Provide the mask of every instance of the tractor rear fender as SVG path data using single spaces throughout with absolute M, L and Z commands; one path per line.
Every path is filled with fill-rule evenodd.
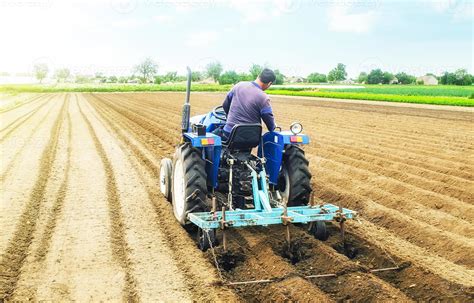
M 263 135 L 261 143 L 259 146 L 258 153 L 259 157 L 262 157 L 262 154 L 266 159 L 265 168 L 269 177 L 270 184 L 277 185 L 279 173 L 281 168 L 284 150 L 289 145 L 294 145 L 309 144 L 309 138 L 307 135 L 301 134 L 296 135 L 288 131 L 283 131 L 281 132 L 268 132 Z
M 207 185 L 216 188 L 218 185 L 218 170 L 220 162 L 220 158 L 222 146 L 221 139 L 220 137 L 212 133 L 208 133 L 204 136 L 199 136 L 195 133 L 191 132 L 183 133 L 184 137 L 184 140 L 190 143 L 193 147 L 197 148 L 202 151 L 202 157 L 206 162 Z

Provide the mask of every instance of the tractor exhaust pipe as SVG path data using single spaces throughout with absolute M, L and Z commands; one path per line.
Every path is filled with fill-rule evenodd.
M 186 97 L 185 102 L 183 106 L 182 113 L 182 133 L 186 133 L 189 129 L 190 115 L 190 97 L 191 85 L 192 75 L 191 70 L 188 66 L 187 69 L 187 78 Z

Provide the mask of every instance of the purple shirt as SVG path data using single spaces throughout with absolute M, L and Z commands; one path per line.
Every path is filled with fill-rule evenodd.
M 264 121 L 269 131 L 273 131 L 275 124 L 269 97 L 267 95 L 256 82 L 238 82 L 227 95 L 225 101 L 224 99 L 223 107 L 227 115 L 227 119 L 224 131 L 230 133 L 234 125 L 239 124 L 260 124 L 262 119 Z

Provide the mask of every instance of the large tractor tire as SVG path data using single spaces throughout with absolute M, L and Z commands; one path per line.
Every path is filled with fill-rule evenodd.
M 309 162 L 305 157 L 304 151 L 300 148 L 291 144 L 285 150 L 283 157 L 283 161 L 278 183 L 278 187 L 283 198 L 286 202 L 288 206 L 298 206 L 307 205 L 309 202 L 312 189 L 310 183 L 312 175 L 309 170 Z
M 207 175 L 205 169 L 205 161 L 202 159 L 200 150 L 194 148 L 187 143 L 178 147 L 174 156 L 173 164 L 172 183 L 172 201 L 174 214 L 179 223 L 184 226 L 188 223 L 187 217 L 189 213 L 207 211 L 209 207 L 206 202 L 207 190 Z

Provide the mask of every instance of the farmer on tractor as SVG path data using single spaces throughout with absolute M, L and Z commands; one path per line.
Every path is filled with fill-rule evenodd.
M 162 158 L 160 168 L 160 190 L 168 201 L 172 202 L 174 215 L 179 223 L 184 226 L 192 224 L 198 227 L 197 239 L 200 249 L 205 250 L 218 244 L 216 230 L 221 229 L 224 251 L 226 247 L 225 230 L 229 228 L 282 224 L 287 226 L 286 239 L 290 243 L 289 224 L 294 223 L 308 224 L 308 231 L 320 240 L 327 239 L 326 221 L 338 220 L 341 222 L 356 215 L 354 212 L 331 204 L 317 205 L 310 204 L 311 188 L 311 173 L 309 169 L 309 162 L 302 147 L 309 144 L 309 137 L 302 133 L 303 127 L 300 123 L 294 121 L 286 132 L 275 125 L 269 98 L 264 92 L 275 80 L 275 73 L 265 68 L 254 82 L 241 82 L 234 86 L 221 106 L 217 106 L 206 114 L 190 117 L 191 71 L 188 67 L 186 98 L 183 106 L 181 126 L 182 134 L 181 143 L 176 149 L 173 159 Z M 263 134 L 261 120 L 264 121 L 269 131 Z M 223 143 L 220 136 L 215 133 L 217 129 L 221 130 L 222 137 L 227 137 Z M 258 148 L 257 154 L 252 153 L 253 148 Z
M 240 82 L 235 85 L 227 95 L 223 103 L 223 109 L 227 115 L 227 119 L 224 127 L 216 129 L 214 133 L 222 137 L 225 142 L 228 139 L 233 127 L 239 124 L 260 124 L 262 119 L 270 132 L 276 128 L 276 126 L 269 97 L 264 91 L 270 87 L 276 78 L 275 73 L 271 70 L 265 67 L 255 81 L 247 82 Z

